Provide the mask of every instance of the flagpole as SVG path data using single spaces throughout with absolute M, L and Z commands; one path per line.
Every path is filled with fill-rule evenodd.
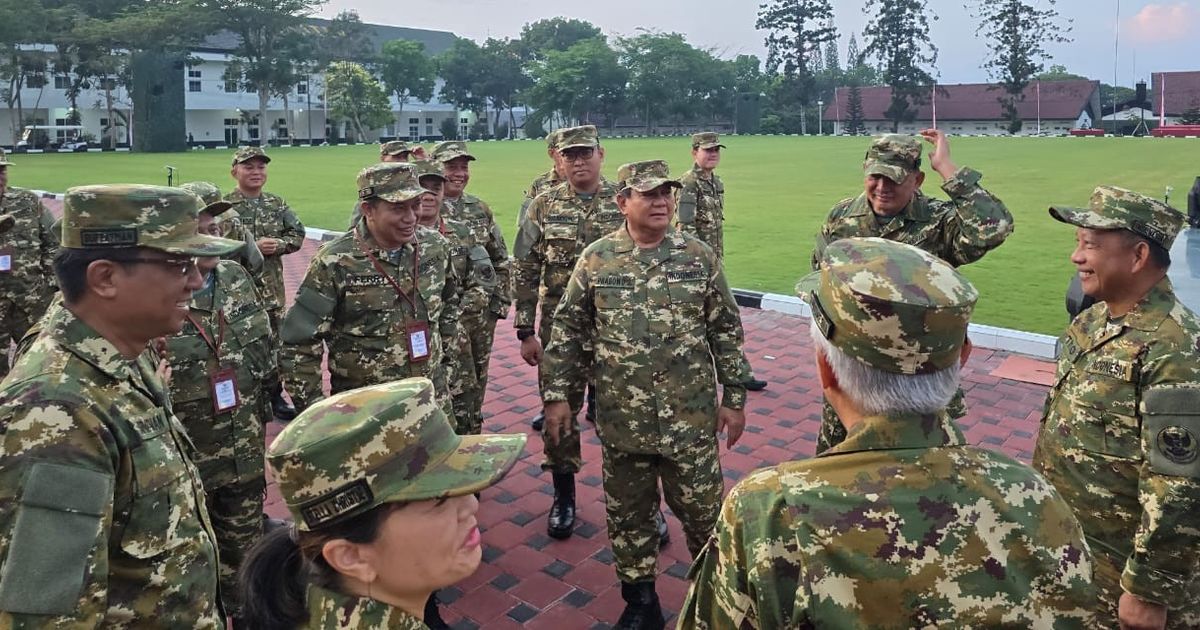
M 1160 126 L 1166 126 L 1165 117 L 1166 119 L 1165 108 L 1165 73 L 1160 73 Z
M 1036 85 L 1037 103 L 1037 133 L 1040 137 L 1042 131 L 1041 125 L 1042 121 L 1040 99 L 1040 80 L 1038 80 L 1035 85 Z
M 934 82 L 932 90 L 932 125 L 934 129 L 937 129 L 937 93 L 936 82 Z

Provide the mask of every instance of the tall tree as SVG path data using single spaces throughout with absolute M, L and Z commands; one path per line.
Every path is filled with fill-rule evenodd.
M 391 94 L 395 96 L 399 104 L 396 116 L 398 129 L 402 121 L 401 117 L 405 105 L 412 99 L 427 101 L 432 99 L 436 76 L 436 68 L 433 60 L 425 54 L 424 44 L 408 40 L 393 40 L 384 44 L 379 57 L 377 70 L 384 85 Z
M 376 57 L 368 26 L 362 22 L 357 12 L 352 9 L 340 12 L 321 29 L 316 39 L 316 62 L 323 67 L 335 61 L 353 61 L 364 64 L 370 64 L 376 61 Z
M 850 135 L 862 135 L 866 133 L 863 105 L 861 91 L 858 85 L 851 85 L 849 88 L 847 108 L 848 108 L 845 132 Z
M 527 93 L 528 102 L 535 110 L 540 122 L 550 121 L 553 127 L 565 124 L 565 120 L 555 120 L 555 113 L 561 114 L 565 119 L 591 123 L 593 115 L 602 115 L 613 125 L 625 101 L 628 72 L 620 63 L 617 53 L 601 37 L 580 41 L 564 51 L 546 50 L 542 60 L 531 65 L 531 73 L 534 83 Z
M 884 115 L 892 122 L 893 131 L 898 131 L 900 123 L 913 121 L 917 105 L 926 101 L 934 81 L 933 76 L 925 67 L 936 65 L 937 49 L 929 39 L 929 19 L 926 0 L 868 0 L 864 8 L 866 14 L 873 17 L 864 31 L 866 42 L 865 54 L 873 56 L 880 62 L 882 82 L 891 88 L 891 102 Z
M 530 80 L 525 73 L 517 44 L 513 40 L 488 38 L 481 48 L 484 65 L 479 76 L 478 91 L 492 107 L 494 118 L 490 126 L 493 131 L 498 127 L 501 113 L 507 109 L 509 116 L 508 130 L 510 134 L 514 131 L 515 125 L 513 110 L 519 96 L 530 84 Z
M 478 113 L 482 111 L 486 105 L 486 96 L 482 90 L 482 73 L 485 66 L 484 54 L 480 46 L 469 39 L 459 38 L 445 51 L 435 58 L 438 75 L 442 78 L 441 97 L 461 110 L 466 110 Z
M 643 118 L 647 135 L 652 132 L 655 122 L 664 116 L 670 116 L 677 125 L 687 118 L 702 113 L 708 106 L 705 100 L 722 97 L 715 90 L 717 62 L 711 53 L 697 49 L 687 42 L 681 34 L 644 31 L 637 36 L 617 39 L 621 62 L 629 71 L 628 99 Z M 730 94 L 723 97 L 728 102 Z
M 816 66 L 821 63 L 823 45 L 836 39 L 836 31 L 833 26 L 833 10 L 830 0 L 770 0 L 761 4 L 756 23 L 756 29 L 769 31 L 765 42 L 768 50 L 767 67 L 770 72 L 780 72 L 785 79 L 782 85 L 785 91 L 782 95 L 791 98 L 800 111 L 802 133 L 806 131 L 805 111 L 816 99 Z
M 332 117 L 349 121 L 353 127 L 357 141 L 363 141 L 368 131 L 385 126 L 392 118 L 390 103 L 382 86 L 361 64 L 348 61 L 337 61 L 332 63 L 326 71 L 327 81 L 327 93 Z
M 4 77 L 4 85 L 0 90 L 0 94 L 10 112 L 12 144 L 16 144 L 25 123 L 24 104 L 22 97 L 23 88 L 45 84 L 46 71 L 50 56 L 48 52 L 34 45 L 47 43 L 51 34 L 54 12 L 46 8 L 40 0 L 5 0 L 0 3 L 0 77 Z
M 759 94 L 766 90 L 768 81 L 762 70 L 760 59 L 754 55 L 740 54 L 731 62 L 735 78 L 737 92 Z
M 966 6 L 980 22 L 975 33 L 985 38 L 989 53 L 983 65 L 991 78 L 999 84 L 1004 93 L 999 99 L 1008 122 L 1008 129 L 1013 135 L 1021 130 L 1022 122 L 1016 105 L 1024 99 L 1024 91 L 1037 74 L 1044 70 L 1044 63 L 1051 57 L 1046 50 L 1047 44 L 1067 42 L 1072 23 L 1062 20 L 1055 8 L 1055 0 L 1033 3 L 1022 0 L 976 1 Z
M 587 21 L 560 17 L 556 17 L 525 24 L 517 41 L 517 48 L 522 58 L 528 61 L 534 61 L 543 59 L 547 51 L 565 51 L 576 44 L 589 39 L 603 39 L 603 34 L 599 28 Z

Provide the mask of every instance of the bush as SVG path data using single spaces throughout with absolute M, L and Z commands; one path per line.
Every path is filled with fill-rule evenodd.
M 494 137 L 497 139 L 509 139 L 509 127 L 508 123 L 501 123 L 495 127 L 495 132 Z
M 488 138 L 488 125 L 486 120 L 478 120 L 469 128 L 468 139 L 474 141 Z
M 531 116 L 526 119 L 523 128 L 526 137 L 532 139 L 542 139 L 546 137 L 547 133 L 541 121 Z
M 458 139 L 458 132 L 459 130 L 456 118 L 452 117 L 443 120 L 440 124 L 440 130 L 443 140 L 453 140 Z

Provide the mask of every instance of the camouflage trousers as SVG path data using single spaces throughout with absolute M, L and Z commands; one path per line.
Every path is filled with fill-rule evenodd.
M 222 604 L 227 615 L 236 616 L 241 610 L 238 594 L 237 573 L 246 555 L 263 534 L 263 515 L 265 478 L 212 487 L 204 480 L 206 491 L 206 503 L 218 547 L 219 563 L 219 580 Z
M 16 343 L 21 341 L 25 334 L 40 318 L 46 306 L 45 301 L 33 301 L 6 299 L 0 299 L 0 329 L 3 333 L 3 356 L 0 356 L 0 378 L 6 376 L 9 370 L 8 353 L 11 343 Z
M 461 321 L 469 341 L 469 355 L 461 363 L 464 368 L 473 367 L 473 378 L 464 375 L 461 391 L 457 398 L 455 407 L 458 418 L 458 433 L 462 435 L 481 433 L 483 414 L 482 410 L 486 393 L 490 359 L 494 341 L 497 318 L 489 312 L 464 314 Z
M 546 427 L 542 431 L 544 460 L 541 465 L 542 469 L 554 472 L 576 474 L 582 469 L 582 461 L 580 435 L 580 425 L 578 421 L 578 415 L 583 405 L 584 391 L 570 393 L 568 402 L 571 410 L 571 433 L 554 445 L 546 437 Z M 543 316 L 539 323 L 539 338 L 544 349 L 548 344 L 552 326 L 552 317 Z M 539 365 L 539 389 L 541 388 L 542 374 Z M 551 307 L 543 303 L 543 309 Z M 554 311 L 543 310 L 543 314 Z
M 712 534 L 720 511 L 723 488 L 723 480 L 718 457 L 718 445 L 715 438 L 693 444 L 670 456 L 634 453 L 603 447 L 603 487 L 606 497 L 607 527 L 619 580 L 629 583 L 655 580 L 659 541 L 656 524 L 660 503 L 659 486 L 660 479 L 666 503 L 681 522 L 690 554 L 695 558 Z
M 822 422 L 817 440 L 816 454 L 820 454 L 844 441 L 847 436 L 847 431 L 830 404 L 823 400 Z M 947 412 L 951 419 L 957 419 L 965 416 L 967 412 L 964 393 L 960 387 L 947 406 Z
M 1093 551 L 1094 561 L 1093 581 L 1096 586 L 1100 600 L 1096 609 L 1095 628 L 1116 628 L 1120 626 L 1118 619 L 1118 601 L 1124 590 L 1120 584 L 1120 579 L 1126 563 L 1126 558 L 1104 551 L 1099 543 L 1089 545 Z M 1175 630 L 1194 629 L 1200 627 L 1200 596 L 1195 596 L 1191 604 L 1185 608 L 1168 610 L 1166 630 Z M 1192 588 L 1193 594 L 1197 590 Z

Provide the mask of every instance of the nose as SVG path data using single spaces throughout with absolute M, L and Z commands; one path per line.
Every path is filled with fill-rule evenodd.
M 192 291 L 200 290 L 204 283 L 204 279 L 199 268 L 194 258 L 192 263 L 188 268 L 185 287 Z
M 1083 250 L 1082 246 L 1078 245 L 1074 249 L 1071 254 L 1070 259 L 1073 264 L 1080 265 L 1087 261 L 1083 254 Z

